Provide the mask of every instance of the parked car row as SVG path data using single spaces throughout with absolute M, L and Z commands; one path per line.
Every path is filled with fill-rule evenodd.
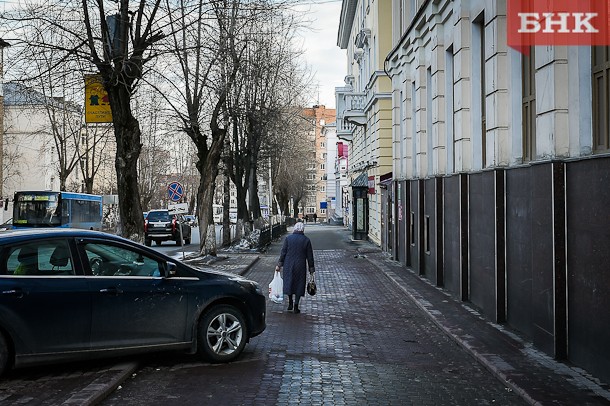
M 211 362 L 228 362 L 237 358 L 249 340 L 265 330 L 266 298 L 258 284 L 238 276 L 205 271 L 189 266 L 144 246 L 120 237 L 95 231 L 66 229 L 38 229 L 34 230 L 11 230 L 0 232 L 0 374 L 10 367 L 62 361 L 114 356 L 145 351 L 178 350 L 199 354 Z

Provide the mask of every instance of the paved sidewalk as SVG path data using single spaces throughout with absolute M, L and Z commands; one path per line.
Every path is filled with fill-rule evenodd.
M 371 243 L 363 241 L 354 241 L 359 256 L 366 258 L 371 265 L 385 274 L 391 282 L 401 288 L 434 323 L 438 326 L 452 339 L 465 349 L 481 364 L 529 403 L 535 405 L 610 405 L 610 388 L 587 374 L 583 370 L 555 360 L 534 348 L 531 342 L 526 341 L 515 332 L 501 325 L 489 322 L 466 302 L 459 302 L 441 289 L 436 287 L 399 263 L 392 260 L 376 246 Z M 281 242 L 274 242 L 269 251 L 278 252 Z
M 383 271 L 392 282 L 396 284 L 448 335 L 471 354 L 494 375 L 504 382 L 530 404 L 577 405 L 610 405 L 610 392 L 607 385 L 603 385 L 579 369 L 557 361 L 533 348 L 532 344 L 522 339 L 516 332 L 512 332 L 500 325 L 487 321 L 473 308 L 466 303 L 459 302 L 397 262 L 391 260 L 384 254 L 370 247 L 359 249 L 372 265 Z
M 390 281 L 398 286 L 426 313 L 428 317 L 450 337 L 466 350 L 481 364 L 529 403 L 535 405 L 551 404 L 556 405 L 610 405 L 610 388 L 589 376 L 582 370 L 558 361 L 539 351 L 513 331 L 500 325 L 488 321 L 467 303 L 458 301 L 402 265 L 392 260 L 376 246 L 368 242 L 354 241 L 358 254 L 386 275 Z M 275 254 L 279 253 L 282 240 L 272 242 L 267 252 Z
M 536 350 L 526 341 L 507 329 L 487 321 L 466 303 L 459 302 L 390 258 L 369 242 L 354 242 L 355 253 L 367 261 L 371 269 L 377 269 L 387 277 L 387 281 L 399 287 L 438 326 L 452 339 L 465 349 L 480 363 L 530 404 L 551 405 L 599 405 L 610 404 L 610 392 L 607 385 L 603 385 L 588 376 L 581 370 L 556 361 Z M 110 362 L 102 363 L 96 368 L 69 365 L 65 374 L 49 374 L 43 369 L 38 373 L 13 371 L 9 381 L 0 381 L 0 404 L 53 405 L 94 405 L 100 402 L 138 369 L 137 363 L 128 359 L 120 361 L 115 365 Z M 244 275 L 259 261 L 260 255 L 252 252 L 220 252 L 218 261 L 197 264 L 201 266 Z M 272 243 L 265 255 L 278 255 L 282 239 Z

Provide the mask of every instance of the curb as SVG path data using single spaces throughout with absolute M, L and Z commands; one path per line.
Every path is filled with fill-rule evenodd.
M 114 391 L 128 378 L 138 369 L 138 362 L 126 362 L 117 364 L 102 372 L 99 377 L 73 395 L 61 404 L 64 405 L 80 405 L 93 406 L 98 404 L 102 401 Z
M 252 260 L 250 264 L 246 266 L 241 270 L 237 273 L 241 276 L 245 275 L 259 260 L 260 258 L 260 256 L 258 256 Z

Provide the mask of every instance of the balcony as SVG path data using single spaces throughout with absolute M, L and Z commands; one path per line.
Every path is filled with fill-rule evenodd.
M 366 115 L 364 110 L 365 106 L 365 93 L 354 93 L 352 86 L 340 88 L 335 88 L 336 98 L 337 114 L 336 118 L 337 130 L 337 136 L 341 139 L 351 141 L 356 126 L 362 126 L 366 124 Z

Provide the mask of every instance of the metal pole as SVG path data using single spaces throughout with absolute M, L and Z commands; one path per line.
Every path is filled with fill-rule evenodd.
M 183 260 L 185 259 L 184 244 L 183 234 L 182 229 L 182 223 L 179 223 L 180 227 L 180 240 L 182 251 L 182 256 Z

